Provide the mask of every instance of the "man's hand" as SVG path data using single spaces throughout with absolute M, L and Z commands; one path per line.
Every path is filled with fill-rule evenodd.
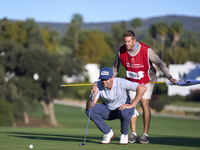
M 119 108 L 119 110 L 123 111 L 121 110 L 125 109 L 131 109 L 132 107 L 132 105 L 130 104 L 122 104 Z
M 91 93 L 92 95 L 94 91 L 95 92 L 94 94 L 94 98 L 96 95 L 98 90 L 97 85 L 98 84 L 94 83 L 91 89 Z
M 177 80 L 173 78 L 170 78 L 170 82 L 171 82 L 175 85 L 177 84 L 175 83 Z
M 91 94 L 89 99 L 86 103 L 86 109 L 90 110 L 91 102 L 92 101 L 94 101 L 92 105 L 93 108 L 97 101 L 97 99 L 95 99 L 96 95 L 98 91 L 97 85 L 96 82 L 95 82 L 92 87 L 91 90 Z M 94 96 L 93 94 L 94 91 Z

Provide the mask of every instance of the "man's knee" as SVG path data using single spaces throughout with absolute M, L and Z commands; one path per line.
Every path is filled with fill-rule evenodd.
M 91 109 L 93 110 L 87 110 L 86 108 L 85 112 L 88 117 L 89 117 L 90 114 L 90 118 L 91 118 L 95 117 L 99 115 L 95 108 Z
M 128 119 L 129 121 L 131 117 L 134 113 L 134 107 L 131 109 L 125 109 L 121 111 L 121 117 L 124 119 Z
M 149 99 L 142 99 L 141 102 L 142 109 L 143 108 L 146 109 L 144 108 L 149 108 Z

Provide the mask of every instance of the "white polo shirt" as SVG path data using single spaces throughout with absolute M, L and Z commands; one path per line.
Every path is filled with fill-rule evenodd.
M 122 104 L 126 103 L 126 101 L 130 101 L 130 97 L 128 96 L 127 91 L 132 90 L 132 91 L 136 91 L 136 90 L 138 83 L 129 81 L 125 79 L 116 77 L 113 81 L 113 85 L 111 89 L 110 90 L 106 88 L 105 89 L 100 80 L 99 82 L 98 80 L 97 84 L 98 90 L 97 94 L 95 98 L 98 99 L 99 99 L 99 96 L 101 96 L 109 110 L 115 110 L 119 108 Z

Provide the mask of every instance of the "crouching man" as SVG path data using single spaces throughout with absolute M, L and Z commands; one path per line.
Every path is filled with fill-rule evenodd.
M 122 144 L 128 144 L 128 130 L 131 118 L 134 113 L 134 107 L 141 99 L 147 88 L 140 84 L 133 82 L 127 80 L 122 78 L 114 78 L 112 69 L 108 67 L 105 67 L 100 70 L 100 78 L 99 76 L 100 81 L 93 85 L 91 89 L 91 96 L 94 91 L 94 96 L 90 118 L 96 125 L 99 129 L 100 131 L 104 133 L 102 144 L 109 144 L 111 140 L 112 139 L 113 139 L 115 135 L 111 128 L 106 124 L 104 120 L 109 120 L 120 119 L 121 125 L 121 134 L 119 143 Z M 128 104 L 125 102 L 130 101 L 129 95 L 128 97 L 127 92 L 128 91 L 131 90 L 136 91 L 136 96 L 132 102 L 132 103 Z M 87 101 L 86 106 L 86 113 L 89 117 L 90 108 L 92 99 L 92 96 L 89 97 L 91 98 Z M 96 104 L 100 96 L 105 102 L 101 104 Z

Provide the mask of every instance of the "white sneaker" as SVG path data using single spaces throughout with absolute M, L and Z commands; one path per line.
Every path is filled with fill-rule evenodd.
M 124 145 L 128 144 L 128 133 L 127 135 L 123 134 L 121 134 L 119 143 L 122 145 Z
M 100 143 L 105 144 L 110 144 L 111 139 L 113 139 L 115 135 L 113 131 L 112 132 L 112 128 L 108 134 L 104 134 L 103 139 L 104 140 Z

